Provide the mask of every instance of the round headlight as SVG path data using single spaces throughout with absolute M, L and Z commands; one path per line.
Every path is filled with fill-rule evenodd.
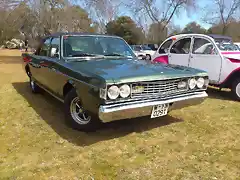
M 197 83 L 197 87 L 199 88 L 203 88 L 204 84 L 205 84 L 205 82 L 204 78 L 198 78 Z
M 108 89 L 108 93 L 107 93 L 109 98 L 113 100 L 118 98 L 118 97 L 120 93 L 119 88 L 116 86 L 112 86 Z
M 129 96 L 131 92 L 131 89 L 129 85 L 125 84 L 126 85 L 123 85 L 119 88 L 120 92 L 120 96 L 123 98 L 125 98 Z
M 197 83 L 197 81 L 193 78 L 189 80 L 189 87 L 190 89 L 194 89 L 196 87 Z

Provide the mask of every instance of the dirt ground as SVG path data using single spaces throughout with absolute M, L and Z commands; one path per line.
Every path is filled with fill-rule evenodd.
M 121 121 L 108 124 L 102 129 L 93 133 L 85 133 L 73 130 L 65 125 L 61 104 L 46 93 L 35 95 L 31 93 L 28 83 L 28 79 L 22 68 L 21 61 L 21 52 L 17 50 L 0 50 L 0 179 L 52 179 L 56 180 L 65 179 L 103 180 L 110 179 L 144 179 L 162 179 L 207 180 L 214 179 L 230 180 L 240 179 L 240 108 L 239 103 L 232 100 L 229 96 L 229 92 L 220 92 L 211 88 L 209 92 L 209 97 L 203 104 L 171 112 L 168 116 L 156 119 L 144 118 L 134 119 L 130 121 Z

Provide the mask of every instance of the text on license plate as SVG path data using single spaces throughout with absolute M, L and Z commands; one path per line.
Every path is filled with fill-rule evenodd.
M 154 118 L 163 116 L 167 115 L 169 106 L 169 104 L 160 104 L 162 105 L 157 105 L 153 106 L 152 113 L 151 114 L 151 118 Z

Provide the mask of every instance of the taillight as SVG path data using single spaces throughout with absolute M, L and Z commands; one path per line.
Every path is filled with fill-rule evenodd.
M 32 61 L 33 60 L 29 57 L 23 57 L 23 61 L 27 63 Z
M 228 58 L 228 60 L 229 60 L 233 63 L 240 63 L 240 60 L 231 58 Z

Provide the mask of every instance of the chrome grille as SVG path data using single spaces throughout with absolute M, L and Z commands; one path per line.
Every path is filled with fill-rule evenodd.
M 175 79 L 173 80 L 166 80 L 150 82 L 143 82 L 133 83 L 132 85 L 132 89 L 134 89 L 138 87 L 144 87 L 144 88 L 143 92 L 131 93 L 131 98 L 145 98 L 158 97 L 162 98 L 167 97 L 172 95 L 176 95 L 180 93 L 186 92 L 189 89 L 178 89 L 178 83 L 181 81 L 186 81 L 187 83 L 187 79 Z

